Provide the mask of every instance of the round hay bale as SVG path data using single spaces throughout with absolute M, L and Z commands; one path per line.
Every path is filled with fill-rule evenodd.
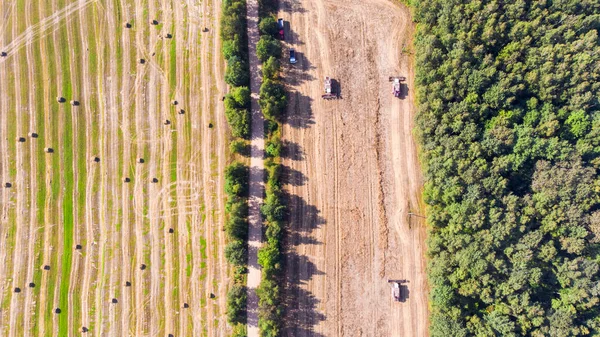
M 55 308 L 54 312 L 56 313 L 54 314 L 60 314 L 62 312 L 60 308 Z
M 31 284 L 30 282 L 28 286 L 31 288 L 34 288 L 35 287 L 35 283 L 31 282 Z
M 172 34 L 168 33 L 166 35 L 165 33 L 165 38 L 170 39 L 172 38 Z
M 45 150 L 44 151 L 47 153 L 52 153 L 54 152 L 53 148 L 47 147 L 43 149 Z
M 158 25 L 159 24 L 158 20 L 154 20 L 156 19 L 152 20 L 151 19 L 151 24 L 154 25 Z
M 145 163 L 145 160 L 142 158 L 138 158 L 137 163 Z
M 64 103 L 66 100 L 64 97 L 58 96 L 57 95 L 57 99 L 56 97 L 58 103 Z
M 130 287 L 131 286 L 131 282 L 130 281 L 126 281 L 125 284 L 126 287 Z
M 70 103 L 72 106 L 79 106 L 80 104 L 80 102 L 76 100 L 71 100 Z
M 13 187 L 12 186 L 12 184 L 8 182 L 6 182 L 5 184 L 4 182 L 4 187 L 7 188 Z
M 27 140 L 23 137 L 17 137 L 17 142 L 21 142 L 21 143 L 26 141 Z
M 188 303 L 184 303 L 183 306 L 183 308 L 189 308 L 189 307 Z
M 21 291 L 22 290 L 18 287 L 15 287 L 14 290 L 15 293 L 20 293 Z
M 118 302 L 119 301 L 115 298 L 113 298 L 111 302 L 114 304 L 117 304 Z
M 213 128 L 213 124 L 211 123 L 209 123 L 208 127 L 211 128 Z
M 77 250 L 81 250 L 82 249 L 82 245 L 78 244 L 75 246 L 76 251 Z
M 83 326 L 81 330 L 82 333 L 85 333 L 89 331 L 87 327 Z
M 38 138 L 39 135 L 38 134 L 34 132 L 30 132 L 28 135 L 29 137 L 34 138 Z
M 2 57 L 6 57 L 7 55 L 7 53 L 3 51 L 4 52 L 0 52 L 0 56 Z
M 125 28 L 131 28 L 131 24 L 129 22 L 125 22 L 124 25 Z
M 130 182 L 130 178 L 128 177 L 124 177 L 123 180 L 123 182 L 128 183 Z
M 182 115 L 185 114 L 185 110 L 184 109 L 180 109 L 178 112 L 178 114 Z
M 96 156 L 94 156 L 93 155 L 92 160 L 97 163 L 100 162 L 100 158 Z
M 168 233 L 172 234 L 173 232 L 174 234 L 174 229 L 173 228 L 169 228 Z
M 50 266 L 48 265 L 44 265 L 43 268 L 44 270 L 49 271 L 50 270 Z
M 164 121 L 164 125 L 170 125 L 171 123 L 171 121 L 167 119 Z
M 140 58 L 139 61 L 140 64 L 145 64 L 146 62 L 147 61 L 143 58 Z
M 144 264 L 141 264 L 140 267 L 141 270 L 144 270 L 148 267 Z
M 177 100 L 173 100 L 172 103 L 172 105 L 177 105 L 178 103 L 178 101 Z
M 154 183 L 158 183 L 158 179 L 156 178 L 152 178 L 151 182 Z

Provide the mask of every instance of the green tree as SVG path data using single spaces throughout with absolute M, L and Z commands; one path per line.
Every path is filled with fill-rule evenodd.
M 226 245 L 225 250 L 225 257 L 229 263 L 235 266 L 241 266 L 246 265 L 247 259 L 247 249 L 246 245 L 243 241 L 239 240 L 235 240 Z
M 247 86 L 249 83 L 249 75 L 247 65 L 248 64 L 238 56 L 234 56 L 229 57 L 227 64 L 225 75 L 225 82 L 232 86 Z
M 247 292 L 245 287 L 238 284 L 236 284 L 228 291 L 227 298 L 227 319 L 230 324 L 234 324 L 238 323 L 242 324 L 245 323 L 246 315 L 245 311 L 247 300 Z
M 258 58 L 261 62 L 265 62 L 270 56 L 277 58 L 281 57 L 282 53 L 282 48 L 280 42 L 271 36 L 267 35 L 262 35 L 256 46 L 256 51 Z
M 286 106 L 287 102 L 287 97 L 283 85 L 274 81 L 267 79 L 262 83 L 260 90 L 260 95 L 259 104 L 264 114 L 267 119 L 278 119 L 281 115 Z
M 276 80 L 279 78 L 280 64 L 278 60 L 275 57 L 271 56 L 263 63 L 262 71 L 263 79 Z
M 266 35 L 274 37 L 278 34 L 279 29 L 276 21 L 273 16 L 268 16 L 261 19 L 259 25 L 259 30 L 261 35 Z

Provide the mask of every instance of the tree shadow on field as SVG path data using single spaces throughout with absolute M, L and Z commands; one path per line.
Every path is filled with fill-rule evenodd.
M 305 54 L 300 51 L 295 50 L 297 64 L 288 64 L 285 70 L 285 82 L 290 85 L 295 86 L 299 85 L 306 82 L 315 80 L 315 77 L 307 72 L 315 68 L 305 55 Z M 285 56 L 289 57 L 289 50 L 284 51 L 288 54 Z
M 282 158 L 290 159 L 294 161 L 302 161 L 305 159 L 304 156 L 304 152 L 301 146 L 297 143 L 292 142 L 288 140 L 284 140 L 282 146 Z
M 301 0 L 281 0 L 279 8 L 282 11 L 289 14 L 294 13 L 306 13 L 307 11 L 302 5 L 302 4 Z
M 282 172 L 282 183 L 297 186 L 301 186 L 305 185 L 308 179 L 303 173 L 288 166 L 281 164 Z
M 296 252 L 294 247 L 301 245 L 323 245 L 311 233 L 326 223 L 325 219 L 320 215 L 320 211 L 317 207 L 306 202 L 302 197 L 295 195 L 287 195 L 290 212 L 284 245 L 286 258 L 284 264 L 286 286 L 284 299 L 285 311 L 285 323 L 282 336 L 308 336 L 325 337 L 313 331 L 314 327 L 327 318 L 317 308 L 319 301 L 312 293 L 302 287 L 316 275 L 324 275 L 324 272 L 319 270 L 314 262 L 306 255 L 300 255 Z
M 290 268 L 286 274 L 286 289 L 284 301 L 286 321 L 283 331 L 283 336 L 292 336 L 296 337 L 307 336 L 325 337 L 321 334 L 313 331 L 314 327 L 326 319 L 326 316 L 318 310 L 317 306 L 320 301 L 309 291 L 300 286 L 309 280 L 315 275 L 323 275 L 324 273 L 318 270 L 314 264 L 305 256 L 300 256 L 292 253 L 287 255 L 286 268 Z
M 285 120 L 283 122 L 289 125 L 294 128 L 308 128 L 312 125 L 315 124 L 314 120 L 314 116 L 312 110 L 312 98 L 301 94 L 298 92 L 290 92 L 289 98 L 288 107 Z

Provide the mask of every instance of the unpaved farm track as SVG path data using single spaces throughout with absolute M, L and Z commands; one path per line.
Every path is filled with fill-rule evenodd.
M 224 237 L 222 230 L 224 202 L 222 173 L 225 166 L 227 132 L 220 99 L 225 89 L 218 31 L 220 0 L 17 0 L 0 2 L 0 50 L 9 54 L 0 58 L 0 305 L 0 336 L 79 336 L 84 326 L 91 336 L 226 336 L 225 303 L 228 275 L 223 253 Z M 78 100 L 79 106 L 70 106 L 69 100 Z M 67 100 L 58 104 L 57 95 Z
M 425 225 L 423 219 L 407 213 L 419 214 L 422 183 L 412 131 L 414 118 L 413 69 L 411 58 L 403 49 L 410 50 L 413 28 L 408 9 L 384 0 L 309 0 L 305 1 L 283 0 L 280 6 L 280 17 L 285 18 L 287 46 L 295 48 L 298 53 L 298 63 L 285 69 L 285 79 L 290 91 L 288 118 L 284 126 L 285 165 L 291 212 L 290 227 L 287 238 L 285 335 L 297 337 L 308 336 L 427 336 L 428 313 L 424 255 Z M 329 76 L 338 81 L 342 100 L 322 101 L 324 76 Z M 388 76 L 407 76 L 407 90 L 403 99 L 393 98 Z M 402 290 L 403 302 L 393 302 L 388 279 L 408 279 Z

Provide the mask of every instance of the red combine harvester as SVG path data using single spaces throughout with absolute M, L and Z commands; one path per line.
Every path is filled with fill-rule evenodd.
M 323 99 L 335 99 L 339 98 L 338 95 L 339 94 L 334 93 L 332 89 L 332 81 L 330 77 L 325 77 L 325 94 L 323 95 L 322 96 Z
M 390 76 L 389 78 L 389 82 L 393 82 L 393 87 L 392 93 L 393 93 L 395 97 L 399 98 L 401 95 L 401 82 L 405 81 L 407 79 L 404 77 L 394 77 Z

